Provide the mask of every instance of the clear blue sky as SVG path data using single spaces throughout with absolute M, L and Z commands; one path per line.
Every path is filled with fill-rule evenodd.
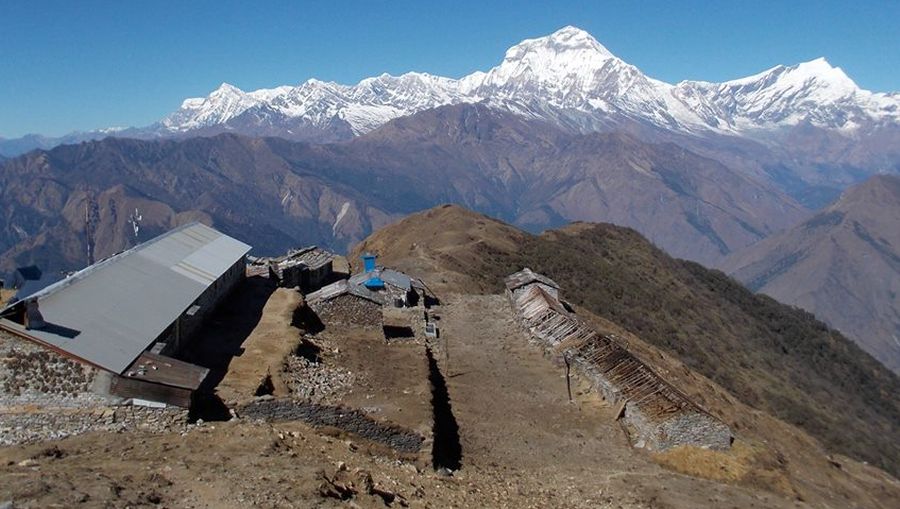
M 302 82 L 311 77 L 347 83 L 384 72 L 396 74 L 414 70 L 455 77 L 492 67 L 502 59 L 505 49 L 522 39 L 545 35 L 569 23 L 587 30 L 614 53 L 656 78 L 671 82 L 684 79 L 725 80 L 755 73 L 780 63 L 791 64 L 823 56 L 846 71 L 860 86 L 877 91 L 900 91 L 900 1 L 748 1 L 586 1 L 580 2 L 428 1 L 212 2 L 161 0 L 78 1 L 0 0 L 0 136 L 12 137 L 35 132 L 50 135 L 109 126 L 139 126 L 151 123 L 178 107 L 183 98 L 205 95 L 225 80 L 245 90 Z

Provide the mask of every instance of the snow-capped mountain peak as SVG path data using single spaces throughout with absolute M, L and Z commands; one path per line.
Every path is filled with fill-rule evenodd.
M 184 101 L 180 109 L 162 120 L 162 125 L 173 131 L 183 131 L 225 123 L 232 118 L 258 103 L 257 99 L 234 86 L 223 82 L 219 87 L 204 98 L 189 98 Z
M 281 86 L 271 89 L 260 89 L 249 93 L 248 95 L 259 101 L 269 102 L 282 95 L 289 93 L 295 87 L 289 86 Z
M 505 57 L 501 64 L 488 72 L 482 81 L 484 87 L 503 87 L 514 81 L 526 81 L 537 84 L 564 87 L 576 86 L 585 89 L 594 86 L 599 71 L 610 62 L 622 62 L 610 52 L 588 33 L 570 25 L 548 36 L 534 39 L 527 39 L 507 50 Z
M 242 95 L 245 93 L 237 87 L 226 82 L 224 82 L 211 94 L 226 95 Z
M 898 101 L 886 94 L 877 94 L 861 89 L 841 68 L 832 66 L 825 58 L 819 58 L 791 66 L 779 65 L 749 77 L 718 83 L 684 81 L 676 86 L 675 95 L 708 117 L 715 117 L 720 125 L 739 132 L 754 132 L 769 130 L 805 122 L 822 127 L 848 130 L 872 121 L 898 121 Z
M 225 82 L 207 97 L 186 99 L 179 110 L 165 118 L 160 125 L 169 132 L 183 132 L 205 127 L 227 126 L 246 114 L 254 118 L 253 126 L 268 122 L 266 133 L 279 133 L 279 122 L 289 134 L 298 124 L 307 129 L 330 129 L 337 123 L 354 135 L 365 133 L 392 119 L 447 104 L 484 101 L 496 107 L 586 130 L 605 128 L 625 119 L 695 134 L 707 131 L 750 134 L 805 122 L 827 128 L 852 129 L 869 121 L 900 122 L 900 99 L 897 94 L 878 94 L 862 90 L 840 69 L 821 58 L 791 66 L 778 66 L 745 78 L 718 83 L 686 81 L 673 85 L 651 78 L 614 55 L 588 32 L 568 25 L 547 36 L 524 40 L 508 49 L 501 63 L 486 72 L 477 71 L 458 80 L 413 71 L 399 76 L 386 74 L 364 79 L 352 86 L 310 79 L 300 85 L 246 92 Z
M 761 73 L 744 78 L 723 82 L 720 86 L 727 89 L 739 87 L 748 87 L 776 89 L 781 91 L 809 89 L 828 90 L 831 97 L 841 97 L 860 91 L 859 87 L 838 67 L 832 67 L 825 58 L 821 57 L 810 61 L 791 66 L 779 65 Z
M 598 58 L 603 60 L 616 57 L 612 53 L 587 32 L 574 26 L 567 26 L 547 36 L 524 40 L 508 49 L 505 55 L 504 61 L 518 61 L 529 57 L 533 60 L 556 60 L 562 57 L 586 56 L 590 58 Z

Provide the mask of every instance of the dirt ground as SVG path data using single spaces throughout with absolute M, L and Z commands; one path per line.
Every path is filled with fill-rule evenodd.
M 294 313 L 302 299 L 299 293 L 295 289 L 277 288 L 268 298 L 259 321 L 242 344 L 242 352 L 231 361 L 226 374 L 217 387 L 216 392 L 222 400 L 239 402 L 252 399 L 258 389 L 268 381 L 272 383 L 266 392 L 278 397 L 288 396 L 288 388 L 279 375 L 286 356 L 295 351 L 300 341 L 301 330 L 293 325 Z
M 794 502 L 766 492 L 753 492 L 737 487 L 681 475 L 662 468 L 647 454 L 630 447 L 625 433 L 613 418 L 613 411 L 581 380 L 573 380 L 573 402 L 569 403 L 564 364 L 555 365 L 537 346 L 529 344 L 517 326 L 504 296 L 470 296 L 452 295 L 441 306 L 441 347 L 448 349 L 437 355 L 447 376 L 453 411 L 459 425 L 463 453 L 461 474 L 468 478 L 493 478 L 498 485 L 508 484 L 508 489 L 491 495 L 500 497 L 486 502 L 491 506 L 502 506 L 507 496 L 539 502 L 544 506 L 565 507 L 631 506 L 696 507 L 726 503 L 738 507 L 764 507 L 793 506 Z
M 678 471 L 685 461 L 710 464 L 708 455 L 662 458 L 630 447 L 624 432 L 612 418 L 612 411 L 577 378 L 572 382 L 573 402 L 568 400 L 564 367 L 545 357 L 518 329 L 504 296 L 447 295 L 439 308 L 441 335 L 429 352 L 423 342 L 387 343 L 375 332 L 327 329 L 309 338 L 322 365 L 353 372 L 353 386 L 331 397 L 333 402 L 361 409 L 373 417 L 420 430 L 434 422 L 435 448 L 453 453 L 455 439 L 461 468 L 451 473 L 401 456 L 384 447 L 334 429 L 314 429 L 300 422 L 265 422 L 242 418 L 226 422 L 207 422 L 182 433 L 92 433 L 51 443 L 0 448 L 0 505 L 11 500 L 15 507 L 422 507 L 445 508 L 500 507 L 532 508 L 558 507 L 663 508 L 728 507 L 895 507 L 900 493 L 896 480 L 878 478 L 850 463 L 843 466 L 842 474 L 873 492 L 870 497 L 845 498 L 825 484 L 818 485 L 815 497 L 789 496 L 769 487 L 710 480 Z M 248 302 L 263 302 L 236 327 L 222 317 L 210 337 L 222 334 L 226 354 L 213 364 L 227 381 L 227 370 L 254 347 L 237 338 L 247 338 L 273 314 L 283 316 L 286 301 L 274 290 L 260 285 Z M 754 446 L 750 445 L 725 458 L 736 461 Z M 811 475 L 810 484 L 827 482 Z M 432 405 L 443 410 L 430 416 Z M 710 463 L 718 469 L 729 462 Z
M 16 292 L 10 289 L 0 289 L 0 307 L 2 307 L 8 300 L 14 296 Z
M 334 330 L 328 330 L 311 339 L 324 347 L 321 355 L 323 363 L 349 370 L 355 375 L 354 388 L 329 401 L 362 409 L 373 417 L 391 422 L 418 432 L 426 436 L 430 435 L 432 426 L 429 382 L 425 348 L 422 344 L 414 341 L 386 343 L 380 331 L 341 328 Z
M 276 299 L 270 299 L 277 290 L 275 283 L 269 279 L 254 277 L 242 281 L 211 315 L 202 328 L 192 339 L 189 347 L 183 355 L 185 360 L 211 369 L 205 381 L 204 389 L 210 390 L 218 386 L 228 373 L 233 361 L 244 355 L 249 345 L 247 341 L 255 332 L 257 336 L 264 336 L 273 329 L 286 333 L 289 337 L 266 336 L 280 343 L 286 341 L 297 341 L 297 334 L 289 328 L 290 322 L 285 323 L 285 305 L 289 299 L 285 291 L 277 293 Z M 237 374 L 231 379 L 236 383 L 245 381 Z M 242 367 L 241 374 L 246 369 Z

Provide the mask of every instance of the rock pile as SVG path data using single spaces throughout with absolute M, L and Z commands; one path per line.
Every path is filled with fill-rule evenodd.
M 268 421 L 289 420 L 300 420 L 317 427 L 327 426 L 353 433 L 363 438 L 386 445 L 402 453 L 415 453 L 420 450 L 425 438 L 412 431 L 393 425 L 377 421 L 356 410 L 341 407 L 267 397 L 260 399 L 242 407 L 239 412 L 240 416 Z
M 306 400 L 319 403 L 330 400 L 344 393 L 354 385 L 355 375 L 348 370 L 327 366 L 322 362 L 313 361 L 299 355 L 291 355 L 285 361 L 283 376 L 295 399 Z
M 366 328 L 367 329 L 380 329 L 382 325 L 382 304 L 378 303 L 356 295 L 346 293 L 332 298 L 315 301 L 310 301 L 309 306 L 324 324 Z

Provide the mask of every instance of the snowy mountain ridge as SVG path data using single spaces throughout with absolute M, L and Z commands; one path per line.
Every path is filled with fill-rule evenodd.
M 900 97 L 896 94 L 875 93 L 859 88 L 845 73 L 822 58 L 792 66 L 777 66 L 756 75 L 721 83 L 686 81 L 673 85 L 646 76 L 639 69 L 615 56 L 588 33 L 569 25 L 548 36 L 525 40 L 509 49 L 500 64 L 486 72 L 476 72 L 457 80 L 413 71 L 399 76 L 383 74 L 351 86 L 311 79 L 296 87 L 286 86 L 247 92 L 225 83 L 207 97 L 186 99 L 180 108 L 160 122 L 160 130 L 176 133 L 217 126 L 225 127 L 242 115 L 265 119 L 269 128 L 296 123 L 324 129 L 336 122 L 346 123 L 354 135 L 366 133 L 390 120 L 442 105 L 481 101 L 505 110 L 558 122 L 575 115 L 586 131 L 627 118 L 671 130 L 693 133 L 714 132 L 740 134 L 752 134 L 808 122 L 816 126 L 847 131 L 872 123 L 900 123 Z

